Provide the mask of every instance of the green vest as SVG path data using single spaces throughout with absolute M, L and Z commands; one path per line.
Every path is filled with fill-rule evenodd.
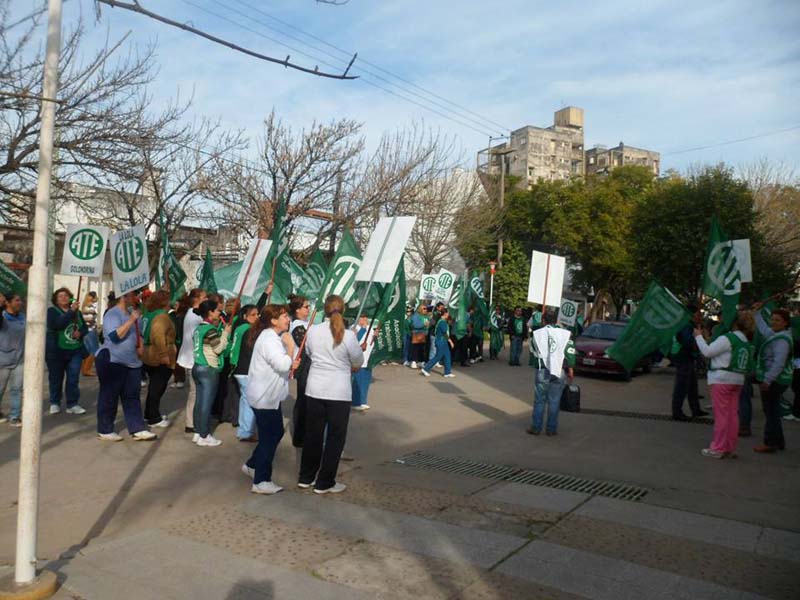
M 157 316 L 166 312 L 164 309 L 159 309 L 152 312 L 146 312 L 142 317 L 142 336 L 144 345 L 150 345 L 150 336 L 152 324 Z
M 83 346 L 83 342 L 81 338 L 75 339 L 72 337 L 72 333 L 77 330 L 78 332 L 83 327 L 84 323 L 81 313 L 77 311 L 76 318 L 65 328 L 57 332 L 57 340 L 59 348 L 63 350 L 74 350 Z M 58 307 L 55 308 L 60 311 L 62 315 L 66 312 Z
M 234 367 L 238 366 L 238 362 L 242 343 L 245 335 L 251 326 L 249 323 L 244 323 L 235 329 L 229 346 L 230 350 L 230 364 Z
M 755 347 L 751 342 L 743 341 L 738 336 L 731 332 L 724 335 L 729 340 L 731 347 L 731 358 L 728 366 L 713 370 L 723 370 L 744 375 L 752 373 L 755 361 Z
M 784 330 L 767 339 L 760 348 L 756 368 L 756 379 L 763 382 L 767 370 L 763 350 L 770 344 L 780 339 L 785 340 L 789 345 L 789 352 L 785 363 L 775 382 L 781 385 L 790 385 L 792 381 L 793 371 L 793 354 L 792 349 L 793 341 L 789 332 Z
M 525 320 L 521 317 L 515 317 L 513 322 L 514 334 L 519 337 L 523 336 L 524 329 L 525 325 Z
M 202 322 L 195 330 L 193 336 L 193 348 L 194 364 L 208 367 L 210 366 L 205 356 L 203 349 L 203 341 L 207 333 L 216 327 L 206 322 Z

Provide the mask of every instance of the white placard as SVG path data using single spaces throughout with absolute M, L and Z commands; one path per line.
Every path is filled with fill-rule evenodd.
M 449 303 L 454 289 L 456 277 L 455 273 L 451 272 L 446 269 L 441 269 L 437 276 L 437 282 L 434 290 L 435 300 L 443 302 L 445 304 Z
M 732 247 L 733 251 L 736 256 L 742 283 L 753 282 L 750 246 L 750 240 L 747 239 L 732 240 Z
M 387 217 L 381 218 L 371 237 L 355 279 L 357 281 L 373 281 L 373 283 L 391 283 L 397 270 L 398 265 L 402 257 L 415 222 L 417 217 Z
M 236 295 L 251 296 L 255 294 L 258 281 L 272 243 L 271 240 L 258 238 L 254 238 L 251 242 L 242 264 L 233 290 Z
M 114 292 L 118 297 L 124 294 L 149 285 L 150 277 L 147 244 L 144 225 L 140 224 L 128 229 L 119 231 L 111 235 L 110 244 L 114 285 Z
M 533 251 L 532 258 L 527 301 L 548 306 L 560 307 L 562 295 L 565 270 L 565 257 Z
M 562 299 L 558 317 L 558 322 L 568 327 L 572 327 L 575 325 L 578 313 L 578 304 L 572 300 L 566 299 Z
M 437 283 L 437 276 L 434 274 L 423 274 L 420 281 L 418 299 L 422 299 L 431 300 L 435 298 L 435 290 Z
M 109 233 L 109 229 L 104 226 L 77 224 L 67 224 L 61 267 L 61 274 L 66 275 L 102 278 L 105 259 L 105 251 Z

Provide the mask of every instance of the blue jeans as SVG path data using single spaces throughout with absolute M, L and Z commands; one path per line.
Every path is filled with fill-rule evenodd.
M 219 373 L 216 369 L 205 366 L 195 364 L 192 370 L 192 376 L 196 386 L 196 397 L 193 415 L 193 420 L 195 432 L 201 437 L 204 438 L 210 434 L 210 428 L 209 423 L 211 411 L 215 400 L 219 381 Z
M 558 429 L 558 420 L 561 396 L 565 383 L 563 376 L 559 378 L 553 377 L 547 369 L 541 368 L 536 370 L 535 377 L 535 394 L 532 417 L 532 429 L 536 432 L 540 432 L 543 424 L 545 405 L 547 406 L 547 417 L 546 432 L 551 433 L 556 433 Z
M 739 404 L 739 423 L 740 429 L 751 429 L 752 411 L 752 397 L 753 393 L 752 384 L 752 379 L 748 376 L 745 380 L 745 382 L 740 391 Z
M 12 419 L 20 419 L 21 415 L 21 403 L 23 383 L 23 372 L 24 362 L 21 360 L 15 367 L 0 367 L 0 403 L 2 402 L 3 396 L 6 389 L 8 390 L 8 394 L 10 405 L 10 410 L 9 417 Z
M 512 337 L 510 344 L 510 352 L 509 365 L 513 365 L 520 366 L 520 359 L 522 351 L 523 341 L 522 337 Z
M 367 400 L 369 387 L 372 379 L 372 368 L 362 368 L 352 375 L 352 398 L 351 405 L 355 407 L 368 404 Z
M 239 387 L 240 394 L 239 405 L 238 420 L 237 439 L 245 439 L 250 437 L 254 434 L 255 416 L 253 409 L 249 404 L 246 396 L 248 381 L 248 375 L 234 375 Z
M 62 388 L 66 374 L 66 402 L 68 408 L 78 405 L 80 397 L 79 383 L 80 371 L 83 358 L 79 351 L 75 351 L 70 354 L 62 354 L 54 358 L 46 358 L 46 363 L 48 370 L 49 396 L 50 404 L 60 406 L 62 397 Z
M 282 411 L 280 405 L 275 409 L 252 409 L 254 413 L 258 432 L 258 443 L 246 465 L 255 470 L 253 482 L 255 484 L 272 480 L 272 465 L 277 447 L 284 434 Z
M 110 362 L 110 352 L 106 349 L 100 351 L 96 357 L 95 364 L 100 386 L 98 394 L 97 407 L 97 430 L 101 435 L 114 432 L 114 422 L 116 418 L 118 402 L 121 398 L 125 420 L 129 433 L 133 434 L 146 429 L 142 411 L 140 398 L 141 386 L 141 367 L 132 368 L 119 364 Z
M 404 364 L 411 361 L 411 334 L 405 334 L 403 344 L 403 353 L 402 355 Z
M 435 341 L 435 355 L 424 365 L 424 370 L 428 372 L 438 363 L 442 361 L 444 365 L 444 374 L 446 375 L 451 373 L 451 369 L 452 363 L 450 346 L 447 340 L 437 338 Z

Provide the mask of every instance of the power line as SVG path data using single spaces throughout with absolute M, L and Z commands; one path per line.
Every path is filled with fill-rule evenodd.
M 800 125 L 796 125 L 788 128 L 783 129 L 732 140 L 700 146 L 674 151 L 663 153 L 662 156 L 667 156 L 680 154 L 724 146 L 781 134 L 791 131 L 800 129 Z

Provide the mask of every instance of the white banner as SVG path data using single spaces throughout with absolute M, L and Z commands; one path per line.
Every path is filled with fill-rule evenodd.
M 432 300 L 435 298 L 435 290 L 437 283 L 437 276 L 434 274 L 423 274 L 420 281 L 418 297 L 419 299 Z
M 436 275 L 437 281 L 434 291 L 435 300 L 447 304 L 450 302 L 456 278 L 456 274 L 445 269 L 441 269 L 439 273 Z
M 356 275 L 355 281 L 373 281 L 373 283 L 392 283 L 417 217 L 385 217 L 380 219 L 371 237 L 362 259 L 360 268 Z
M 77 224 L 68 224 L 67 226 L 61 266 L 61 274 L 66 275 L 102 278 L 105 259 L 105 251 L 109 233 L 109 229 L 104 226 Z
M 750 246 L 750 240 L 746 239 L 732 240 L 732 248 L 737 260 L 737 265 L 739 268 L 742 283 L 753 282 Z
M 117 296 L 145 287 L 149 284 L 150 277 L 147 244 L 144 225 L 140 224 L 128 229 L 117 232 L 111 235 L 110 244 L 114 285 L 114 291 Z
M 565 257 L 533 251 L 532 258 L 527 301 L 534 303 L 549 306 L 560 307 L 562 295 L 565 270 Z
M 568 299 L 562 299 L 558 317 L 558 322 L 568 327 L 574 327 L 578 313 L 578 303 Z
M 257 284 L 272 243 L 272 241 L 267 239 L 256 238 L 251 241 L 240 270 L 233 290 L 236 295 L 249 296 L 254 296 L 256 291 Z

